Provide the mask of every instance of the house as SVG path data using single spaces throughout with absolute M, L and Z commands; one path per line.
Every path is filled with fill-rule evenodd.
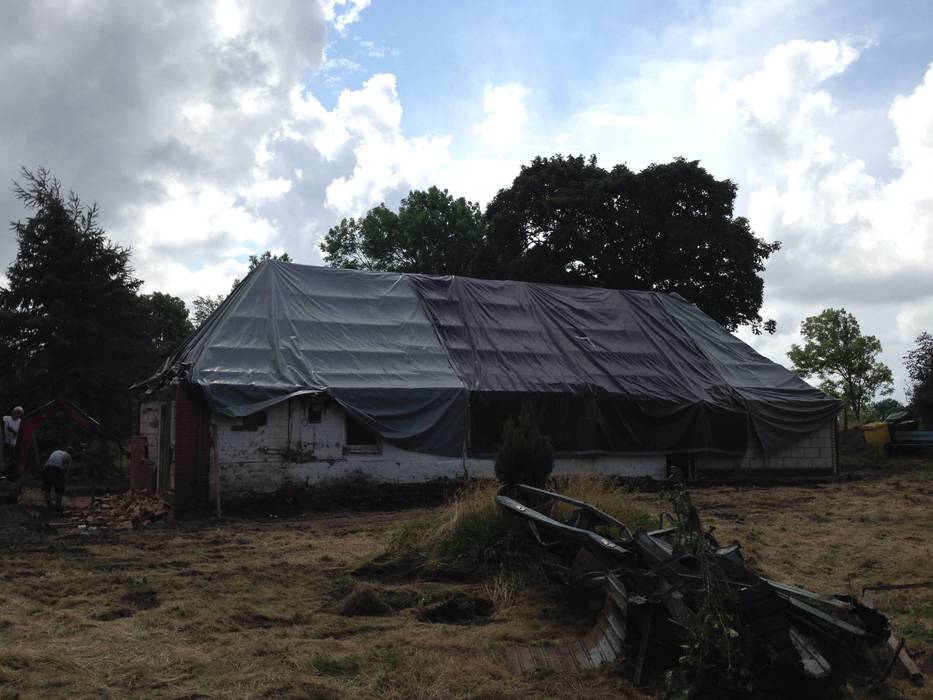
M 269 261 L 259 266 L 149 380 L 139 385 L 138 442 L 153 464 L 159 489 L 174 489 L 179 506 L 195 506 L 217 496 L 241 498 L 362 472 L 378 480 L 399 482 L 491 474 L 496 445 L 504 420 L 526 405 L 557 451 L 556 472 L 593 471 L 632 476 L 663 477 L 671 464 L 685 466 L 694 477 L 726 470 L 834 471 L 836 463 L 834 420 L 840 403 L 762 356 L 682 298 L 662 293 L 335 269 Z

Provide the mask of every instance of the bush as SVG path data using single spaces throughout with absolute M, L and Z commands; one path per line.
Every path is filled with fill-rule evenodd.
M 540 487 L 544 486 L 553 469 L 554 461 L 554 451 L 547 437 L 540 432 L 532 420 L 526 407 L 519 414 L 517 420 L 507 419 L 501 435 L 495 462 L 495 473 L 499 481 L 507 485 L 520 483 Z

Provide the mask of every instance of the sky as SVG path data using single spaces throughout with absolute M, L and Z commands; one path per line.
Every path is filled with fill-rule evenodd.
M 383 202 L 393 208 L 412 189 L 436 185 L 484 205 L 536 155 L 595 153 L 603 167 L 623 163 L 634 169 L 684 156 L 739 186 L 736 214 L 746 216 L 758 237 L 783 243 L 766 266 L 763 317 L 778 320 L 775 335 L 738 335 L 782 365 L 804 318 L 830 306 L 844 307 L 881 341 L 901 399 L 905 382 L 902 358 L 920 332 L 933 325 L 933 2 L 798 1 L 645 3 L 605 1 L 417 2 L 413 0 L 148 0 L 144 4 L 113 0 L 3 0 L 0 51 L 0 171 L 0 219 L 14 221 L 29 215 L 11 193 L 21 167 L 48 167 L 67 188 L 101 207 L 101 223 L 114 242 L 132 249 L 132 264 L 146 291 L 164 291 L 190 302 L 196 295 L 225 293 L 246 270 L 250 253 L 287 251 L 296 262 L 321 264 L 319 242 L 331 226 Z M 17 254 L 14 235 L 0 235 L 0 270 Z

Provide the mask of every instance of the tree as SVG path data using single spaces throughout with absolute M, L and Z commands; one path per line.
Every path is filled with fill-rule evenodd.
M 484 223 L 479 206 L 462 198 L 455 199 L 447 191 L 432 187 L 424 191 L 413 191 L 401 201 L 398 213 L 393 212 L 383 204 L 372 209 L 361 219 L 344 219 L 327 233 L 321 245 L 325 262 L 334 267 L 420 273 L 440 275 L 452 274 L 471 275 L 475 258 L 484 241 Z
M 151 348 L 150 358 L 147 362 L 148 372 L 155 371 L 163 360 L 193 332 L 194 328 L 189 318 L 188 310 L 183 300 L 168 294 L 155 292 L 139 296 L 140 312 L 143 316 L 143 326 L 147 345 Z
M 787 354 L 794 366 L 793 371 L 804 377 L 818 376 L 823 390 L 841 399 L 847 410 L 844 416 L 844 428 L 848 427 L 848 411 L 859 421 L 867 407 L 876 394 L 887 395 L 893 392 L 891 369 L 876 359 L 882 349 L 880 341 L 874 336 L 861 334 L 858 321 L 844 309 L 828 308 L 818 315 L 805 318 L 800 330 L 806 343 L 802 347 L 794 344 Z
M 519 279 L 679 293 L 730 330 L 748 324 L 755 333 L 774 331 L 774 321 L 764 321 L 759 314 L 763 296 L 762 273 L 766 259 L 781 246 L 756 238 L 745 218 L 733 216 L 737 186 L 729 180 L 718 181 L 696 162 L 678 159 L 668 164 L 650 166 L 637 173 L 620 164 L 608 172 L 597 165 L 596 157 L 558 156 L 536 159 L 523 168 L 510 187 L 500 191 L 486 209 L 490 247 L 483 260 L 490 263 L 482 273 Z
M 213 314 L 229 295 L 220 294 L 215 296 L 206 295 L 196 297 L 192 303 L 193 311 L 191 319 L 195 328 L 199 326 Z M 287 253 L 277 255 L 268 250 L 258 255 L 250 254 L 247 275 L 254 270 L 263 262 L 269 260 L 275 260 L 283 262 L 293 262 Z M 242 280 L 236 277 L 231 287 L 231 293 L 238 287 Z
M 879 420 L 885 421 L 892 415 L 905 409 L 905 406 L 895 399 L 891 398 L 884 398 L 872 404 L 871 408 L 877 416 Z
M 33 213 L 28 219 L 11 224 L 18 243 L 18 254 L 7 271 L 8 286 L 0 291 L 0 352 L 3 358 L 3 399 L 33 406 L 57 397 L 68 397 L 113 428 L 122 432 L 129 429 L 130 396 L 127 388 L 139 378 L 140 359 L 146 352 L 142 319 L 136 292 L 141 282 L 133 277 L 129 261 L 130 251 L 109 241 L 97 222 L 98 210 L 96 203 L 86 207 L 75 193 L 63 194 L 60 182 L 45 168 L 32 172 L 23 168 L 20 182 L 14 183 L 14 194 Z
M 211 316 L 227 297 L 227 295 L 220 294 L 215 296 L 205 295 L 196 297 L 192 303 L 192 309 L 191 320 L 194 327 L 196 328 L 200 326 Z
M 329 231 L 322 245 L 325 261 L 332 266 L 436 274 L 453 274 L 543 282 L 677 292 L 731 330 L 746 324 L 755 332 L 774 331 L 774 322 L 761 319 L 764 262 L 781 244 L 764 242 L 755 236 L 744 218 L 732 216 L 737 187 L 730 180 L 717 181 L 694 161 L 677 160 L 636 173 L 621 165 L 608 171 L 598 165 L 595 157 L 555 155 L 549 158 L 537 157 L 520 171 L 510 187 L 500 190 L 482 215 L 478 206 L 435 189 L 409 194 L 396 214 L 381 204 L 359 219 L 346 219 Z
M 904 358 L 909 379 L 911 383 L 908 389 L 908 397 L 911 407 L 927 427 L 933 424 L 933 336 L 926 332 L 922 332 L 916 339 L 916 347 L 908 352 Z

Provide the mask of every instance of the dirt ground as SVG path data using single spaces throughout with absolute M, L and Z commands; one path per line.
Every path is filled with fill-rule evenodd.
M 390 512 L 328 513 L 182 521 L 107 533 L 60 535 L 47 529 L 37 493 L 27 492 L 20 506 L 0 506 L 0 698 L 330 698 L 553 697 L 578 698 L 641 697 L 624 678 L 607 669 L 573 675 L 513 676 L 504 667 L 504 649 L 513 644 L 563 642 L 583 634 L 590 620 L 566 602 L 558 589 L 544 584 L 513 592 L 508 601 L 482 583 L 412 581 L 363 583 L 353 570 L 383 551 L 390 531 L 406 520 L 431 515 L 427 509 Z M 765 575 L 822 592 L 861 594 L 863 585 L 933 580 L 933 469 L 913 469 L 864 480 L 805 487 L 708 487 L 694 490 L 694 500 L 707 524 L 715 525 L 720 542 L 738 539 L 750 564 Z M 923 697 L 933 683 L 933 590 L 877 594 L 875 598 L 928 676 L 926 689 L 917 690 L 899 676 L 892 683 L 895 696 Z M 419 621 L 420 610 L 453 596 L 500 599 L 497 610 L 466 625 Z M 390 603 L 390 609 L 355 610 L 348 616 L 347 597 L 368 587 Z M 657 494 L 633 493 L 631 506 L 653 514 L 665 506 Z

